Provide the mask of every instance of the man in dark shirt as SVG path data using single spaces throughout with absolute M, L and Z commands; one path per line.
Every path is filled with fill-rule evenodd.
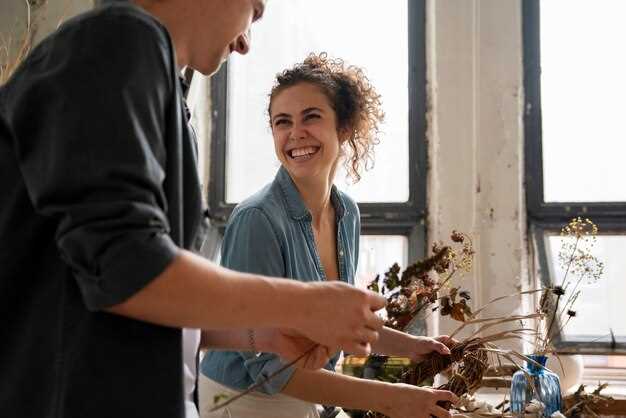
M 313 342 L 320 343 L 312 358 L 318 367 L 336 347 L 365 355 L 383 323 L 372 313 L 383 306 L 383 298 L 338 283 L 310 284 L 232 272 L 192 254 L 201 238 L 201 197 L 193 144 L 186 125 L 178 76 L 181 68 L 188 66 L 209 76 L 231 52 L 247 53 L 249 24 L 263 15 L 265 0 L 139 0 L 131 4 L 110 4 L 70 20 L 36 47 L 0 92 L 0 347 L 0 417 L 108 418 L 113 417 L 182 417 L 181 327 L 211 329 L 212 345 L 235 349 L 256 348 L 294 358 Z M 258 341 L 250 341 L 246 328 L 256 328 Z

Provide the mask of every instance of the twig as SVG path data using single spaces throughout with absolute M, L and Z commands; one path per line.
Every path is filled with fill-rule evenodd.
M 519 315 L 504 317 L 487 318 L 483 319 L 478 319 L 467 321 L 461 324 L 450 336 L 452 338 L 468 325 L 484 323 L 495 323 L 500 324 L 519 320 L 536 318 L 541 315 L 537 313 L 532 314 L 524 315 Z
M 527 294 L 531 294 L 543 291 L 545 289 L 543 288 L 538 288 L 540 289 L 535 289 L 524 291 L 518 292 L 511 294 L 503 296 L 497 297 L 491 300 L 474 312 L 474 316 L 478 316 L 478 314 L 490 305 L 501 300 L 517 296 L 519 296 Z
M 558 312 L 558 307 L 561 296 L 561 294 L 558 294 L 554 310 L 546 334 L 546 340 L 551 342 L 551 330 Z M 574 258 L 575 253 L 580 237 L 577 237 L 572 253 L 570 257 L 564 277 L 561 284 L 561 289 L 566 282 L 569 271 Z

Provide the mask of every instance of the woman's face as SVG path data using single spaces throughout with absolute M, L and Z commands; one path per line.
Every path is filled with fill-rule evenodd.
M 270 109 L 270 119 L 274 142 L 275 150 L 277 157 L 293 178 L 304 180 L 320 179 L 332 182 L 335 167 L 340 155 L 340 142 L 335 113 L 330 104 L 329 100 L 320 88 L 310 83 L 302 82 L 283 90 L 274 97 Z

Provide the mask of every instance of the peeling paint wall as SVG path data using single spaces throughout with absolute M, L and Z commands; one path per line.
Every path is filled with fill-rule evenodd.
M 472 235 L 476 253 L 474 269 L 461 283 L 473 293 L 473 306 L 479 306 L 496 297 L 513 293 L 527 287 L 528 276 L 527 267 L 526 224 L 523 185 L 523 82 L 521 5 L 519 0 L 428 0 L 427 5 L 428 90 L 430 106 L 428 117 L 429 128 L 428 235 L 430 244 L 435 240 L 449 240 L 449 234 L 454 228 Z M 507 315 L 521 309 L 523 302 L 520 297 L 493 306 L 485 315 Z M 448 319 L 441 321 L 439 332 L 448 334 L 453 328 Z
M 10 60 L 14 58 L 17 50 L 21 45 L 26 35 L 29 21 L 34 34 L 33 40 L 35 44 L 56 29 L 60 23 L 83 11 L 90 9 L 93 5 L 93 0 L 1 0 L 0 5 L 0 48 L 9 47 Z M 2 63 L 7 58 L 3 50 L 0 56 Z

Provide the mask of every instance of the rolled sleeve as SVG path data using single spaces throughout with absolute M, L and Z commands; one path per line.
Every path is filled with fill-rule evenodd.
M 252 207 L 246 207 L 234 213 L 225 232 L 222 248 L 221 264 L 225 267 L 238 271 L 266 275 L 276 277 L 285 277 L 284 259 L 277 231 L 273 227 L 267 215 L 260 208 Z
M 257 384 L 262 383 L 258 390 L 271 395 L 280 393 L 289 381 L 295 371 L 295 367 L 289 367 L 275 376 L 271 377 L 287 364 L 279 357 L 273 354 L 267 353 L 262 353 L 257 356 L 250 357 L 244 361 L 244 365 L 249 374 Z
M 9 112 L 20 166 L 31 201 L 38 214 L 57 220 L 56 240 L 61 258 L 67 263 L 79 285 L 86 305 L 90 310 L 98 310 L 124 301 L 160 274 L 175 257 L 178 248 L 168 235 L 167 203 L 164 191 L 166 153 L 164 137 L 166 114 L 174 95 L 171 45 L 161 26 L 146 17 L 112 13 L 106 18 L 87 20 L 81 24 L 60 29 L 55 40 L 44 49 L 35 50 L 26 65 L 31 66 L 22 78 L 14 81 L 14 105 Z

